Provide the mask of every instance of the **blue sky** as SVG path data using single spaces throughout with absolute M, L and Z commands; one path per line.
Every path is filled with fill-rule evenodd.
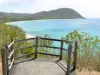
M 85 17 L 88 18 L 100 18 L 100 0 L 0 0 L 0 11 L 3 12 L 8 12 L 23 13 L 34 13 L 42 11 L 47 11 L 56 9 L 61 8 L 71 8 L 75 10 Z

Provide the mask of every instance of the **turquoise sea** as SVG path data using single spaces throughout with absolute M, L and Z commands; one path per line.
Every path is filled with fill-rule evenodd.
M 57 38 L 61 39 L 59 38 L 63 37 L 67 36 L 65 35 L 72 31 L 77 30 L 80 32 L 88 32 L 92 34 L 94 36 L 99 36 L 100 38 L 100 19 L 50 19 L 46 20 L 37 20 L 25 21 L 11 22 L 8 24 L 15 25 L 16 25 L 20 27 L 28 34 L 30 34 L 34 36 L 39 35 L 39 36 L 43 36 L 43 35 L 47 34 L 53 38 Z

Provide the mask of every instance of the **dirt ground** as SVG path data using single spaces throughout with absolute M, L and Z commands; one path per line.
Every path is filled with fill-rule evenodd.
M 100 75 L 100 72 L 96 72 L 96 71 L 89 71 L 85 69 L 80 72 L 79 70 L 76 70 L 77 72 L 76 73 L 77 73 L 77 75 Z M 2 75 L 2 64 L 0 63 L 0 75 Z M 1 61 L 0 61 L 1 62 Z
M 0 75 L 2 75 L 2 68 L 1 59 L 0 62 Z
M 83 71 L 76 70 L 76 72 L 77 74 L 75 75 L 100 75 L 100 72 L 93 71 L 89 71 L 85 69 L 81 70 Z

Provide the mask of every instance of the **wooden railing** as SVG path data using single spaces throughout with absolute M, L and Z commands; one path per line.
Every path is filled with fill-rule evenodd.
M 11 44 L 9 45 L 6 44 L 2 50 L 1 49 L 2 61 L 2 65 L 3 75 L 9 75 L 10 70 L 12 67 L 14 63 L 16 58 L 20 58 L 28 55 L 32 55 L 35 54 L 35 58 L 37 58 L 37 54 L 41 54 L 46 55 L 55 56 L 59 57 L 59 60 L 62 60 L 63 50 L 66 51 L 68 51 L 68 55 L 67 70 L 66 75 L 70 75 L 70 73 L 74 71 L 76 68 L 76 64 L 77 54 L 77 50 L 78 46 L 77 41 L 75 42 L 74 49 L 74 54 L 73 52 L 74 55 L 73 68 L 74 69 L 70 70 L 71 61 L 72 51 L 73 46 L 72 45 L 73 42 L 69 41 L 56 39 L 48 38 L 43 38 L 36 36 L 38 37 L 26 39 L 20 40 L 15 40 L 11 39 Z M 38 46 L 38 41 L 39 39 L 44 40 L 57 41 L 61 43 L 60 47 L 49 46 L 39 45 Z M 18 48 L 16 48 L 15 50 L 14 45 L 16 42 L 21 42 L 28 41 L 29 40 L 35 40 L 35 42 L 36 40 L 35 45 L 26 47 Z M 60 55 L 55 54 L 51 54 L 47 53 L 38 52 L 38 47 L 43 47 L 56 49 L 60 49 Z M 21 49 L 32 48 L 35 47 L 35 52 L 33 53 L 25 54 L 18 56 L 14 57 L 14 52 Z M 68 49 L 66 49 L 62 46 L 64 46 L 64 42 L 68 44 L 68 46 L 69 44 Z M 8 51 L 10 48 L 10 53 L 8 53 Z M 9 59 L 11 61 L 9 65 Z

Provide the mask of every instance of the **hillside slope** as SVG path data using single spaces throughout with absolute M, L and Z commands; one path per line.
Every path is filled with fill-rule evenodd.
M 79 14 L 79 13 L 72 9 L 68 8 L 59 8 L 61 9 L 47 11 L 44 11 L 33 14 L 23 13 L 10 13 L 0 12 L 0 21 L 15 21 L 26 20 L 30 20 L 43 19 L 74 19 L 83 18 L 81 19 L 85 18 Z
M 79 13 L 72 9 L 68 8 L 60 8 L 60 9 L 48 11 L 39 12 L 30 16 L 34 17 L 38 19 L 39 18 L 45 18 L 46 19 L 50 18 L 53 19 L 51 18 L 58 19 L 73 19 L 82 18 L 84 17 L 79 14 Z

